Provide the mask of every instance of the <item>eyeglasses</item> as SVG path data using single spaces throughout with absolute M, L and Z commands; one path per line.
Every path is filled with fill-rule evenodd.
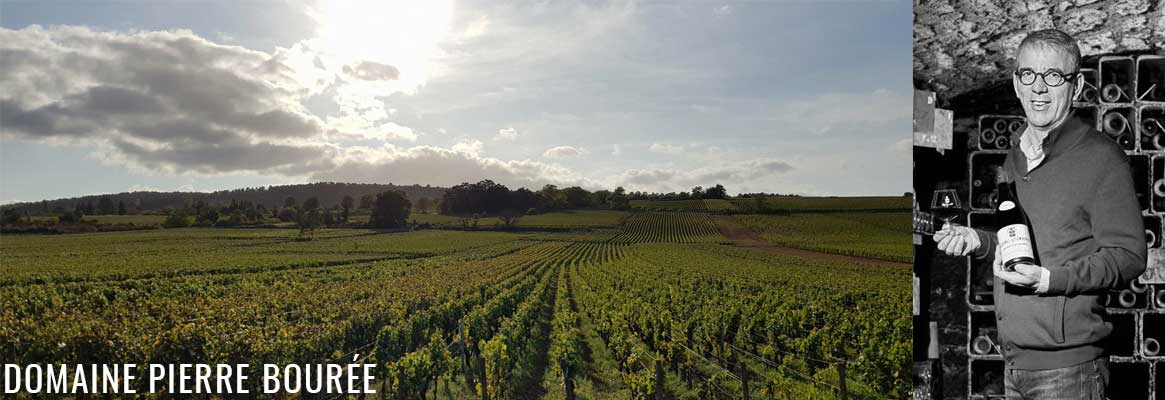
M 1025 85 L 1030 85 L 1034 83 L 1037 76 L 1041 77 L 1046 85 L 1050 87 L 1056 87 L 1061 85 L 1066 82 L 1074 80 L 1077 76 L 1078 72 L 1065 73 L 1055 69 L 1050 69 L 1042 73 L 1038 73 L 1029 68 L 1023 68 L 1014 72 L 1014 75 L 1018 77 L 1021 83 Z

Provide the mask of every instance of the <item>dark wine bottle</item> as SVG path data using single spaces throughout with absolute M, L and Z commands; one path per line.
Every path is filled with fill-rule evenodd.
M 1034 253 L 1032 244 L 1031 231 L 1028 225 L 1022 208 L 1012 190 L 1005 170 L 1001 167 L 998 171 L 996 182 L 998 189 L 998 203 L 995 214 L 996 225 L 1000 227 L 997 233 L 997 242 L 1005 271 L 1014 271 L 1014 265 L 1021 263 L 1035 263 Z

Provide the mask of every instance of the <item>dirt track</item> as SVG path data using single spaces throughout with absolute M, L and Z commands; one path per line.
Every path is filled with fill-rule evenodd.
M 794 256 L 805 258 L 812 258 L 835 261 L 883 265 L 910 268 L 911 264 L 870 258 L 842 255 L 781 246 L 769 243 L 763 240 L 760 235 L 741 226 L 729 216 L 715 216 L 717 225 L 723 235 L 730 239 L 739 247 L 751 248 L 775 255 Z

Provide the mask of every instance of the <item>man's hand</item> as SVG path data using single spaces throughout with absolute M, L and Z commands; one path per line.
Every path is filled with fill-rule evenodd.
M 1045 272 L 1043 267 L 1026 263 L 1015 264 L 1015 271 L 1008 271 L 1004 269 L 1004 261 L 997 247 L 993 266 L 995 276 L 1013 285 L 1035 289 L 1039 286 L 1041 278 Z
M 934 239 L 937 244 L 937 248 L 949 255 L 956 256 L 965 256 L 978 249 L 981 245 L 978 235 L 972 228 L 953 224 L 945 224 L 942 229 L 934 233 Z

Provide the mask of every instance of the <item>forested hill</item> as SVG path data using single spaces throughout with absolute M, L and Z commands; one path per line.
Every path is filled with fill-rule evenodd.
M 323 182 L 306 184 L 244 188 L 211 192 L 162 192 L 144 191 L 113 194 L 96 195 L 4 205 L 4 209 L 15 208 L 21 213 L 27 211 L 32 214 L 51 212 L 55 209 L 73 210 L 76 205 L 90 203 L 96 205 L 100 203 L 102 198 L 108 198 L 114 206 L 121 202 L 131 211 L 159 211 L 167 209 L 182 208 L 201 200 L 209 205 L 221 206 L 228 205 L 233 201 L 242 202 L 246 201 L 269 208 L 283 205 L 286 198 L 293 197 L 299 202 L 315 196 L 322 207 L 329 207 L 339 204 L 344 196 L 350 196 L 357 201 L 363 196 L 391 190 L 403 192 L 410 201 L 415 202 L 420 198 L 441 199 L 447 188 L 416 185 L 401 186 L 389 184 L 367 184 Z

